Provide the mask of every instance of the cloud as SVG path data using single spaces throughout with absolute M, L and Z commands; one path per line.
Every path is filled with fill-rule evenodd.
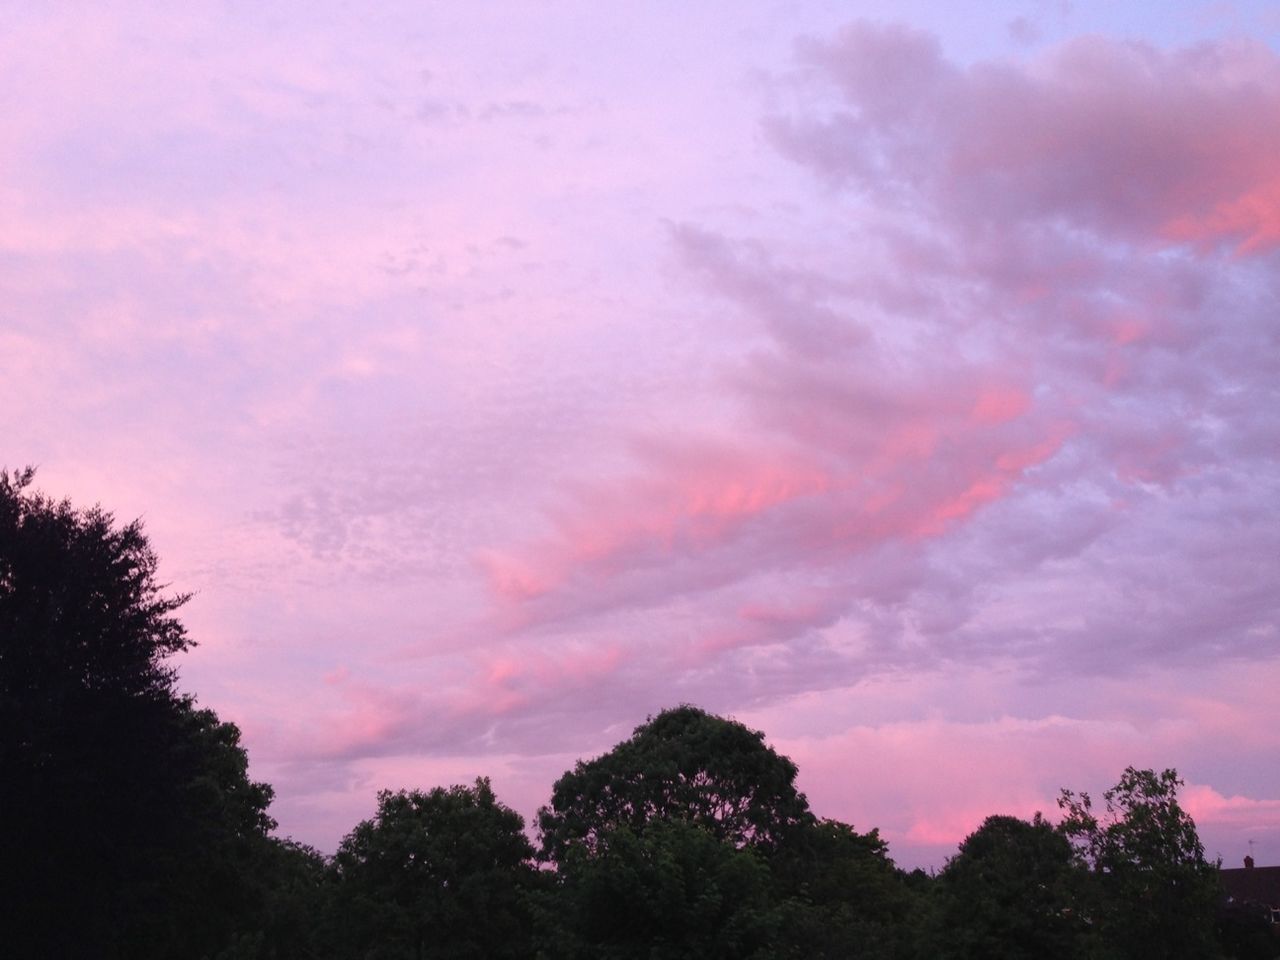
M 203 645 L 182 660 L 187 682 L 246 729 L 254 758 L 315 798 L 294 807 L 305 818 L 383 775 L 471 777 L 477 757 L 505 766 L 530 797 L 575 756 L 606 748 L 647 714 L 679 701 L 759 715 L 771 734 L 796 710 L 824 732 L 786 731 L 838 814 L 932 844 L 1007 803 L 1027 812 L 1055 787 L 1016 743 L 1040 744 L 1107 783 L 1146 743 L 1140 704 L 1099 707 L 1086 698 L 1104 681 L 1176 676 L 1186 693 L 1208 666 L 1267 676 L 1277 652 L 1280 459 L 1279 57 L 1264 45 L 1232 40 L 1173 50 L 1093 36 L 1046 48 L 1064 24 L 1061 5 L 1032 4 L 1008 59 L 961 62 L 943 39 L 910 27 L 859 23 L 787 46 L 771 14 L 728 38 L 713 7 L 675 31 L 659 20 L 548 16 L 541 5 L 438 19 L 418 5 L 368 18 L 321 8 L 302 17 L 27 14 L 0 43 L 16 97 L 2 137 L 0 382 L 6 440 L 52 492 L 146 518 Z M 1266 700 L 1173 694 L 1159 730 L 1190 717 L 1254 758 Z M 948 812 L 898 756 L 963 776 L 968 755 L 992 776 Z M 1207 813 L 1276 791 L 1197 754 Z M 841 786 L 838 762 L 863 750 L 876 758 L 884 794 L 865 816 Z M 850 708 L 916 676 L 930 677 L 883 717 Z M 1045 686 L 1074 682 L 1085 692 L 1040 703 Z M 725 80 L 752 60 L 750 86 Z M 801 11 L 817 31 L 829 9 Z M 1016 678 L 982 686 L 984 670 Z
M 1274 55 L 1232 44 L 1175 52 L 1097 39 L 1079 40 L 1025 61 L 954 65 L 934 37 L 904 28 L 863 25 L 797 47 L 796 109 L 765 121 L 767 140 L 813 180 L 807 230 L 742 232 L 711 218 L 670 220 L 664 235 L 701 339 L 683 363 L 615 390 L 643 335 L 594 336 L 588 323 L 561 322 L 552 299 L 525 298 L 529 325 L 496 319 L 491 327 L 443 323 L 406 341 L 387 320 L 333 345 L 314 340 L 327 375 L 307 394 L 334 422 L 289 440 L 281 502 L 257 516 L 261 534 L 300 549 L 321 581 L 365 583 L 371 622 L 411 583 L 425 615 L 387 620 L 408 675 L 381 661 L 314 697 L 319 723 L 300 730 L 282 706 L 261 735 L 269 753 L 351 764 L 396 756 L 604 749 L 598 733 L 684 699 L 723 711 L 832 696 L 903 674 L 1015 664 L 1024 684 L 1059 677 L 1133 676 L 1215 660 L 1257 662 L 1273 657 L 1278 603 L 1265 575 L 1280 544 L 1269 506 L 1280 491 L 1275 256 L 1266 207 L 1277 139 L 1250 120 L 1274 110 Z M 1085 709 L 1023 713 L 956 729 L 948 719 L 840 733 L 890 766 L 983 755 L 1007 771 L 945 811 L 922 793 L 913 820 L 893 820 L 887 798 L 874 815 L 921 851 L 959 838 L 967 820 L 1010 802 L 1024 815 L 1054 796 L 1040 765 L 1009 759 L 1031 741 L 1053 754 L 1084 730 L 1113 767 L 1141 740 L 1123 718 L 1094 722 Z M 385 400 L 380 388 L 417 405 L 394 429 L 369 430 Z M 310 619 L 336 659 L 342 636 L 323 627 L 323 603 Z M 395 278 L 371 280 L 359 299 L 368 308 Z M 432 366 L 432 389 L 409 388 L 417 363 Z M 804 753 L 803 768 L 838 750 L 829 742 Z M 470 289 L 444 271 L 440 289 Z M 447 422 L 425 410 L 461 410 Z
M 688 273 L 736 316 L 736 336 L 718 370 L 720 389 L 737 407 L 726 425 L 683 424 L 636 438 L 631 473 L 602 485 L 583 481 L 555 508 L 548 536 L 486 551 L 483 564 L 509 624 L 572 624 L 629 610 L 671 611 L 678 598 L 700 598 L 695 644 L 728 657 L 744 646 L 806 644 L 821 631 L 873 631 L 876 663 L 842 655 L 844 676 L 901 663 L 1021 652 L 1049 670 L 1141 669 L 1153 657 L 1264 656 L 1277 609 L 1257 575 L 1280 539 L 1273 523 L 1251 523 L 1276 485 L 1277 427 L 1264 398 L 1276 398 L 1275 330 L 1264 303 L 1277 284 L 1263 224 L 1191 237 L 1172 226 L 1267 187 L 1280 139 L 1256 127 L 1257 114 L 1275 112 L 1276 58 L 1264 49 L 1228 44 L 1172 53 L 1100 39 L 1077 40 L 1028 63 L 950 64 L 933 37 L 903 28 L 861 24 L 830 42 L 806 41 L 797 47 L 812 105 L 766 126 L 784 152 L 836 184 L 837 209 L 862 219 L 809 245 L 789 237 L 733 239 L 702 225 L 673 225 L 671 240 Z M 893 551 L 906 546 L 908 588 L 881 592 L 868 569 Z M 783 615 L 760 618 L 749 594 L 771 580 Z M 794 575 L 831 583 L 820 603 L 790 582 Z M 1225 579 L 1211 555 L 1238 556 L 1239 574 Z
M 742 720 L 769 733 L 771 744 L 798 762 L 801 786 L 818 814 L 841 816 L 864 828 L 880 826 L 899 862 L 939 865 L 986 816 L 1000 812 L 1028 818 L 1038 811 L 1056 820 L 1059 790 L 1089 791 L 1098 801 L 1126 767 L 1177 768 L 1185 783 L 1180 800 L 1196 822 L 1210 857 L 1220 852 L 1233 862 L 1248 851 L 1246 840 L 1255 839 L 1273 860 L 1280 843 L 1275 786 L 1266 772 L 1277 744 L 1276 709 L 1267 692 L 1277 673 L 1277 664 L 1201 663 L 1194 694 L 1187 693 L 1180 668 L 1154 665 L 1140 687 L 1127 678 L 1100 677 L 1083 686 L 1068 677 L 1032 681 L 1006 658 L 1000 662 L 881 677 L 850 688 L 807 693 L 749 711 Z M 1222 744 L 1234 744 L 1231 760 L 1226 760 Z
M 1262 825 L 1271 830 L 1280 832 L 1280 800 L 1261 800 L 1238 795 L 1226 796 L 1210 787 L 1202 785 L 1191 785 L 1185 792 L 1183 803 L 1190 814 L 1201 824 L 1222 823 L 1238 826 Z
M 769 126 L 776 143 L 790 155 L 829 178 L 875 194 L 881 201 L 919 203 L 973 229 L 1007 228 L 1012 222 L 1056 220 L 1113 238 L 1146 245 L 1187 241 L 1235 244 L 1242 252 L 1261 251 L 1277 244 L 1277 169 L 1280 153 L 1280 62 L 1266 45 L 1249 41 L 1217 42 L 1169 53 L 1143 43 L 1085 37 L 1070 41 L 1029 64 L 986 61 L 964 69 L 946 60 L 936 39 L 924 32 L 863 22 L 847 28 L 833 41 L 807 40 L 797 47 L 800 60 L 842 95 L 830 113 L 776 118 Z

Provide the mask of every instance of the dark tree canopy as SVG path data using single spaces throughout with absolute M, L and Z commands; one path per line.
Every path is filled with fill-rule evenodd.
M 559 863 L 575 844 L 594 849 L 603 833 L 624 827 L 638 834 L 655 821 L 681 820 L 696 824 L 717 839 L 766 851 L 776 848 L 790 832 L 813 821 L 805 797 L 795 789 L 796 766 L 764 744 L 762 733 L 688 705 L 661 712 L 636 729 L 632 737 L 597 759 L 579 763 L 554 784 L 551 803 L 539 812 L 543 857 Z
M 888 854 L 887 846 L 876 830 L 861 835 L 851 825 L 825 818 L 792 835 L 790 842 L 769 861 L 781 902 L 781 939 L 796 955 L 817 960 L 840 960 L 847 957 L 877 958 L 899 956 L 906 940 L 905 931 L 919 921 L 912 913 L 914 899 Z
M 562 942 L 545 953 L 565 957 L 887 957 L 895 955 L 894 925 L 906 918 L 911 898 L 877 833 L 859 834 L 846 824 L 815 818 L 795 786 L 796 765 L 764 744 L 762 733 L 688 705 L 652 716 L 631 738 L 595 760 L 579 763 L 554 785 L 552 803 L 540 812 L 544 858 L 555 862 L 560 886 Z
M 941 926 L 938 955 L 969 960 L 1036 960 L 1045 957 L 1070 957 L 1078 955 L 1084 931 L 1078 912 L 1074 908 L 1076 889 L 1072 845 L 1038 813 L 1030 822 L 1011 816 L 989 816 L 977 830 L 968 836 L 941 873 L 938 890 Z
M 624 826 L 602 833 L 593 852 L 574 847 L 560 870 L 561 888 L 546 919 L 553 932 L 542 953 L 569 960 L 743 960 L 776 956 L 778 912 L 768 869 L 761 856 L 749 848 L 740 849 L 713 836 L 697 825 L 679 819 L 658 821 L 639 834 Z
M 524 900 L 525 891 L 534 878 L 533 849 L 523 831 L 524 818 L 497 801 L 487 779 L 479 779 L 473 787 L 436 788 L 428 792 L 380 792 L 375 818 L 361 822 L 343 841 L 334 860 L 336 916 L 342 925 L 335 938 L 346 945 L 350 955 L 395 958 L 491 958 L 524 956 L 529 937 L 529 919 Z
M 156 579 L 156 558 L 138 522 L 119 526 L 101 509 L 80 510 L 31 491 L 32 470 L 0 473 L 0 822 L 4 823 L 0 896 L 5 942 L 18 955 L 131 957 L 200 956 L 221 944 L 246 907 L 238 870 L 253 858 L 253 846 L 265 840 L 270 787 L 249 782 L 238 730 L 174 692 L 174 674 L 165 659 L 190 645 L 175 611 L 187 598 L 166 594 Z
M 170 694 L 174 675 L 163 659 L 190 646 L 183 625 L 172 613 L 189 598 L 182 595 L 166 596 L 155 578 L 157 561 L 138 521 L 117 528 L 111 515 L 97 508 L 79 511 L 66 501 L 55 502 L 28 490 L 34 472 L 29 469 L 16 473 L 0 472 L 0 709 L 24 708 L 26 734 L 70 698 L 101 692 L 114 696 L 165 698 Z M 29 735 L 17 743 L 30 745 Z
M 1065 815 L 1059 829 L 1073 842 L 1081 863 L 1091 871 L 1090 897 L 1084 908 L 1092 917 L 1099 936 L 1122 956 L 1140 960 L 1188 960 L 1216 955 L 1212 925 L 1221 895 L 1216 865 L 1207 862 L 1193 819 L 1181 808 L 1176 794 L 1182 783 L 1174 769 L 1157 772 L 1127 767 L 1117 785 L 1104 793 L 1105 813 L 1100 819 L 1094 812 L 1090 795 L 1063 791 L 1058 803 Z

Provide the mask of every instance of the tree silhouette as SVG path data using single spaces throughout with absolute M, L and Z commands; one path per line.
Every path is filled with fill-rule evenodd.
M 589 854 L 583 847 L 571 847 L 560 870 L 555 912 L 548 916 L 553 933 L 542 953 L 571 960 L 743 960 L 777 956 L 777 929 L 780 917 L 768 867 L 757 851 L 728 844 L 688 820 L 659 820 L 639 834 L 624 825 L 599 834 L 599 843 Z
M 16 956 L 198 956 L 216 948 L 242 912 L 236 868 L 253 857 L 249 847 L 265 840 L 270 787 L 249 782 L 238 730 L 176 693 L 167 658 L 191 645 L 175 613 L 187 596 L 167 594 L 156 579 L 157 560 L 138 522 L 117 526 L 109 513 L 51 500 L 30 489 L 34 471 L 0 472 L 0 822 L 4 824 L 0 900 L 6 949 Z
M 1038 813 L 1031 821 L 1000 815 L 990 816 L 965 840 L 940 875 L 937 893 L 940 902 L 938 956 L 963 960 L 1036 960 L 1043 957 L 1071 957 L 1080 955 L 1085 927 L 1076 905 L 1078 871 L 1069 841 Z
M 543 857 L 559 863 L 573 845 L 593 849 L 602 833 L 622 826 L 638 834 L 656 820 L 683 820 L 697 825 L 718 839 L 763 851 L 775 849 L 791 832 L 813 821 L 805 797 L 795 789 L 796 766 L 764 744 L 762 733 L 688 705 L 661 712 L 636 729 L 632 737 L 597 759 L 579 763 L 555 783 L 550 804 L 538 812 Z
M 497 801 L 488 780 L 479 778 L 473 787 L 436 788 L 428 792 L 381 791 L 374 819 L 363 821 L 344 839 L 334 860 L 336 916 L 341 926 L 337 938 L 351 955 L 405 958 L 492 958 L 529 956 L 530 922 L 523 896 L 534 877 L 532 847 L 523 832 L 523 818 Z
M 1175 770 L 1140 770 L 1128 766 L 1118 784 L 1104 793 L 1105 813 L 1101 819 L 1094 813 L 1090 795 L 1063 790 L 1058 803 L 1065 815 L 1059 829 L 1073 841 L 1079 860 L 1092 871 L 1084 908 L 1102 941 L 1131 960 L 1175 960 L 1216 956 L 1213 925 L 1220 895 L 1216 865 L 1207 862 L 1194 822 L 1178 803 L 1177 792 L 1182 783 Z
M 905 918 L 911 899 L 877 833 L 859 834 L 846 824 L 815 818 L 795 784 L 796 766 L 763 743 L 763 733 L 687 705 L 658 713 L 605 755 L 577 765 L 555 782 L 551 804 L 539 811 L 543 858 L 556 864 L 563 907 L 558 940 L 547 955 L 594 957 L 621 957 L 891 956 L 896 936 L 893 927 Z

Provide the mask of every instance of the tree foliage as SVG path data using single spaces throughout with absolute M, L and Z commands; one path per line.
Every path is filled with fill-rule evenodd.
M 937 939 L 939 956 L 967 960 L 1037 960 L 1044 957 L 1079 957 L 1086 929 L 1076 907 L 1076 866 L 1068 840 L 1038 813 L 1030 822 L 1011 816 L 991 816 L 965 840 L 940 875 L 938 887 L 940 934 Z
M 1157 772 L 1127 767 L 1117 785 L 1104 793 L 1105 813 L 1099 819 L 1088 794 L 1064 790 L 1058 802 L 1065 815 L 1059 829 L 1073 842 L 1079 861 L 1091 872 L 1090 894 L 1083 906 L 1093 923 L 1101 941 L 1117 955 L 1134 960 L 1176 960 L 1217 956 L 1212 926 L 1221 896 L 1216 865 L 1207 861 L 1193 821 L 1178 802 L 1177 793 L 1182 783 L 1174 769 Z
M 698 825 L 712 836 L 738 847 L 749 846 L 762 851 L 776 849 L 794 830 L 813 821 L 805 797 L 795 789 L 796 766 L 764 744 L 762 733 L 688 705 L 661 712 L 636 729 L 632 737 L 597 759 L 579 763 L 555 783 L 550 804 L 538 812 L 544 858 L 561 863 L 572 846 L 596 849 L 603 835 L 622 827 L 638 834 L 657 821 L 683 820 Z
M 0 635 L 6 639 L 0 651 L 0 697 L 6 706 L 42 707 L 43 720 L 67 700 L 95 691 L 126 697 L 165 697 L 171 692 L 173 673 L 163 660 L 190 645 L 184 628 L 173 612 L 189 598 L 183 594 L 166 596 L 155 578 L 157 559 L 137 521 L 117 528 L 111 515 L 97 508 L 80 512 L 67 501 L 55 502 L 28 490 L 35 472 L 29 468 L 19 472 L 0 471 Z
M 436 788 L 430 791 L 381 791 L 374 819 L 363 821 L 344 839 L 334 860 L 336 917 L 341 925 L 334 939 L 346 945 L 349 955 L 394 958 L 493 958 L 522 956 L 530 935 L 525 893 L 533 879 L 533 849 L 523 831 L 523 818 L 497 801 L 488 780 L 478 779 L 473 787 Z
M 4 823 L 0 901 L 6 947 L 16 955 L 133 957 L 200 956 L 218 948 L 247 909 L 238 872 L 266 836 L 271 788 L 250 782 L 238 730 L 176 693 L 168 658 L 191 644 L 175 613 L 187 597 L 167 594 L 156 579 L 157 560 L 138 522 L 118 527 L 110 514 L 49 499 L 31 490 L 32 470 L 14 472 L 0 471 L 0 822 Z
M 328 860 L 314 848 L 286 839 L 271 838 L 259 851 L 253 865 L 240 878 L 255 906 L 251 922 L 241 924 L 233 938 L 216 956 L 216 960 L 312 960 L 332 956 L 333 934 L 328 918 L 331 914 L 327 883 Z
M 595 760 L 579 763 L 554 784 L 552 802 L 540 812 L 544 858 L 556 863 L 570 936 L 551 955 L 639 957 L 648 942 L 657 956 L 892 956 L 895 923 L 905 917 L 910 897 L 877 833 L 861 835 L 844 823 L 816 820 L 795 784 L 795 764 L 765 745 L 761 732 L 684 705 L 651 718 L 630 738 Z
M 556 911 L 544 914 L 555 934 L 545 946 L 545 956 L 599 960 L 729 960 L 774 956 L 778 916 L 767 867 L 759 854 L 748 848 L 739 849 L 685 819 L 659 820 L 638 834 L 625 825 L 600 832 L 590 854 L 584 847 L 572 847 L 561 866 Z
M 863 834 L 841 821 L 821 819 L 794 834 L 788 844 L 771 859 L 774 885 L 780 899 L 781 925 L 780 947 L 784 945 L 789 956 L 835 960 L 846 957 L 885 958 L 903 955 L 919 917 L 914 915 L 919 900 L 910 890 L 889 856 L 887 845 L 876 830 Z

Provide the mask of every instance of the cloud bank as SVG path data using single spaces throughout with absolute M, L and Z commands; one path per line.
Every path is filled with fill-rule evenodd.
M 194 7 L 185 15 L 28 13 L 1 44 L 13 110 L 1 139 L 0 428 L 11 464 L 38 462 L 46 489 L 145 519 L 175 587 L 197 591 L 187 617 L 202 645 L 181 664 L 186 683 L 244 728 L 257 773 L 276 782 L 284 828 L 326 847 L 370 809 L 375 789 L 487 774 L 528 814 L 574 758 L 607 748 L 650 713 L 683 700 L 748 719 L 795 755 L 818 812 L 884 829 L 904 862 L 937 863 L 987 812 L 1050 809 L 1058 786 L 1102 790 L 1128 762 L 1181 768 L 1192 807 L 1230 858 L 1246 830 L 1280 861 L 1270 689 L 1277 667 L 1280 452 L 1280 55 L 1247 36 L 1161 44 L 1100 34 L 1070 10 L 1031 5 L 986 24 L 1005 52 L 969 47 L 945 24 L 835 23 L 833 11 L 804 3 L 786 15 L 707 6 L 675 18 L 565 4 L 462 14 L 393 4 L 367 18 L 319 2 L 301 17 Z

